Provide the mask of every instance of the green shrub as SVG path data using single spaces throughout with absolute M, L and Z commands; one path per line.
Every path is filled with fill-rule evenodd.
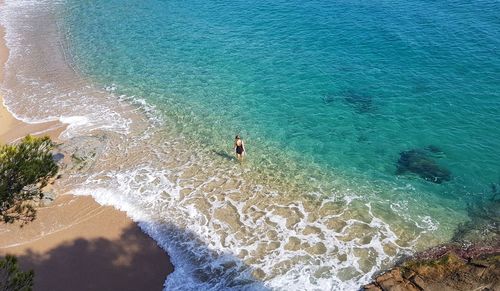
M 21 271 L 17 263 L 17 259 L 13 256 L 7 255 L 6 257 L 0 260 L 0 290 L 11 291 L 27 291 L 32 290 L 34 274 L 33 270 L 26 272 Z
M 42 198 L 43 196 L 41 189 L 47 185 L 49 178 L 54 176 L 58 172 L 58 167 L 52 157 L 51 151 L 55 144 L 47 137 L 35 137 L 28 135 L 17 144 L 0 146 L 0 214 L 5 222 L 12 222 L 17 220 L 30 221 L 34 219 L 36 213 L 34 208 L 31 204 L 27 203 L 37 197 Z

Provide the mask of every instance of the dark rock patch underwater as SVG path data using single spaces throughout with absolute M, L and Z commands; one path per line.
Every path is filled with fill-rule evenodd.
M 344 95 L 343 99 L 345 103 L 349 105 L 358 113 L 368 113 L 373 111 L 374 109 L 373 99 L 371 96 L 351 91 L 347 91 Z
M 401 152 L 399 159 L 397 162 L 397 170 L 396 174 L 400 175 L 409 172 L 415 173 L 424 179 L 439 184 L 443 182 L 451 180 L 451 172 L 446 168 L 438 164 L 432 154 L 437 152 L 437 147 L 432 146 L 431 148 L 421 149 L 414 149 Z
M 373 99 L 371 96 L 352 91 L 353 90 L 349 90 L 344 92 L 339 95 L 333 94 L 328 94 L 323 96 L 323 102 L 328 105 L 336 100 L 341 100 L 346 104 L 353 108 L 356 113 L 369 113 L 374 111 L 375 107 L 373 103 Z
M 477 243 L 479 239 L 481 243 L 496 246 L 500 249 L 500 192 L 498 189 L 499 183 L 490 183 L 491 193 L 483 193 L 484 195 L 468 203 L 467 209 L 470 220 L 458 226 L 452 239 L 452 241 L 465 245 Z

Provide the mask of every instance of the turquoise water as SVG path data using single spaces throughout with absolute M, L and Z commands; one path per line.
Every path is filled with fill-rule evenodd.
M 73 57 L 82 72 L 104 85 L 115 85 L 120 93 L 144 98 L 178 121 L 179 130 L 198 139 L 203 146 L 224 147 L 237 132 L 244 136 L 252 161 L 265 160 L 268 146 L 277 149 L 280 155 L 291 155 L 305 163 L 313 162 L 360 180 L 401 185 L 408 183 L 439 195 L 460 199 L 483 195 L 491 183 L 500 180 L 500 60 L 498 56 L 500 22 L 498 17 L 499 3 L 489 1 L 437 3 L 432 1 L 378 1 L 367 3 L 356 1 L 215 1 L 116 1 L 94 2 L 67 1 L 68 31 Z M 439 185 L 410 176 L 395 176 L 400 151 L 429 146 L 438 146 L 445 155 L 437 161 L 451 171 L 453 180 Z
M 70 63 L 85 81 L 77 78 L 73 87 L 67 71 L 57 78 L 64 90 L 54 102 L 64 115 L 92 123 L 94 119 L 124 126 L 118 131 L 99 122 L 99 128 L 114 132 L 103 138 L 109 145 L 104 162 L 67 178 L 78 193 L 92 193 L 97 200 L 124 209 L 137 221 L 146 222 L 146 230 L 169 251 L 177 271 L 167 279 L 167 289 L 179 289 L 189 277 L 191 289 L 242 288 L 258 280 L 267 288 L 352 290 L 367 282 L 374 273 L 391 265 L 398 257 L 451 239 L 459 224 L 475 218 L 469 205 L 481 204 L 491 198 L 491 183 L 500 183 L 500 63 L 497 52 L 500 42 L 499 3 L 482 1 L 438 3 L 430 1 L 272 1 L 89 1 L 64 0 L 55 20 Z M 420 163 L 434 162 L 451 174 L 440 183 L 434 183 L 409 172 L 397 174 L 401 152 L 429 155 Z M 249 154 L 241 166 L 232 159 L 231 145 L 235 134 L 242 134 Z M 129 101 L 162 122 L 142 123 L 143 119 L 131 116 L 119 99 Z M 199 238 L 201 249 L 191 237 L 161 231 L 170 224 Z

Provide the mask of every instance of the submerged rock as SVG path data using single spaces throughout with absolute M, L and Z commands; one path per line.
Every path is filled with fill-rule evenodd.
M 500 250 L 498 247 L 470 246 L 468 248 L 450 244 L 436 247 L 416 255 L 409 259 L 404 261 L 394 268 L 376 277 L 373 282 L 362 287 L 362 290 L 440 290 L 500 290 Z
M 323 102 L 327 105 L 332 103 L 337 100 L 343 101 L 343 102 L 351 107 L 358 113 L 368 113 L 374 110 L 373 98 L 368 95 L 362 94 L 352 91 L 347 91 L 340 94 L 327 94 L 322 97 Z
M 493 245 L 500 244 L 500 200 L 497 195 L 498 193 L 496 183 L 490 185 L 491 189 L 491 193 L 484 193 L 484 197 L 480 197 L 468 203 L 467 210 L 470 219 L 466 222 L 458 226 L 452 238 L 452 241 L 462 244 L 473 244 L 480 240 L 482 244 Z
M 344 96 L 343 100 L 347 104 L 354 108 L 357 113 L 368 113 L 373 111 L 374 109 L 373 100 L 371 96 L 357 93 L 352 91 L 348 91 Z
M 451 172 L 447 169 L 439 165 L 426 151 L 417 149 L 412 150 L 404 151 L 400 153 L 400 157 L 397 163 L 397 174 L 403 174 L 407 172 L 412 172 L 429 181 L 440 184 L 445 181 L 449 181 L 451 178 Z

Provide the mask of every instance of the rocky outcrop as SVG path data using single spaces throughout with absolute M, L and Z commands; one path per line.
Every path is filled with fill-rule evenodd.
M 107 144 L 107 137 L 101 133 L 93 136 L 83 136 L 75 137 L 65 141 L 64 143 L 57 144 L 55 148 L 52 152 L 52 159 L 57 165 L 59 170 L 57 175 L 49 179 L 46 185 L 41 190 L 41 195 L 33 200 L 36 206 L 46 206 L 52 203 L 55 199 L 57 195 L 54 185 L 61 177 L 72 174 L 86 171 L 92 168 L 105 151 Z M 33 187 L 41 187 L 41 183 L 37 185 L 33 185 Z
M 457 290 L 500 290 L 500 248 L 497 246 L 485 246 L 481 247 L 477 246 L 462 247 L 457 245 L 444 245 L 429 250 L 404 261 L 394 268 L 375 278 L 374 282 L 367 285 L 363 286 L 362 290 L 376 291 L 400 291 L 407 290 L 411 291 L 432 290 L 446 291 Z
M 62 167 L 62 172 L 70 173 L 73 172 L 82 172 L 88 170 L 93 167 L 95 163 L 104 152 L 105 152 L 108 140 L 106 135 L 100 134 L 92 136 L 83 136 L 75 137 L 58 146 L 58 153 L 63 156 L 64 167 Z

